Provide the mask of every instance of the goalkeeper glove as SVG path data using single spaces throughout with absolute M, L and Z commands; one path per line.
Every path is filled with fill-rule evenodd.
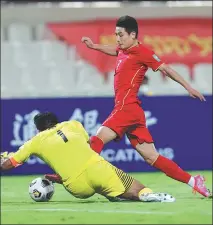
M 4 159 L 6 159 L 14 155 L 14 152 L 10 152 L 9 154 L 6 150 L 6 152 L 2 152 L 1 155 L 1 160 Z

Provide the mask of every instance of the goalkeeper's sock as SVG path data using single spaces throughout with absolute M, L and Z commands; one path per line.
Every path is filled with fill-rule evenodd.
M 153 193 L 153 191 L 149 188 L 145 188 L 147 187 L 144 188 L 141 190 L 140 191 L 138 194 L 138 196 L 140 196 L 147 193 Z
M 90 146 L 93 150 L 99 154 L 100 154 L 103 148 L 104 144 L 103 142 L 99 137 L 95 136 L 91 136 L 90 141 Z
M 160 155 L 159 155 L 157 159 L 153 164 L 153 166 L 165 173 L 168 176 L 174 179 L 190 185 L 191 186 L 189 183 L 194 183 L 189 180 L 193 177 L 190 174 L 182 170 L 176 163 L 169 159 Z

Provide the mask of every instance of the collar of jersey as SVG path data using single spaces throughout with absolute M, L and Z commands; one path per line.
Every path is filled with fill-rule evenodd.
M 139 47 L 141 44 L 139 41 L 138 44 L 129 48 L 125 50 L 123 50 L 124 53 L 128 53 L 133 50 L 137 47 Z

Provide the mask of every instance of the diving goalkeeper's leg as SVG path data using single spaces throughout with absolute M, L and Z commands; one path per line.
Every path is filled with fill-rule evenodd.
M 134 179 L 134 180 L 130 188 L 124 193 L 116 197 L 118 201 L 119 200 L 130 200 L 134 201 L 151 202 L 174 202 L 175 200 L 175 198 L 169 194 L 165 193 L 154 193 L 151 189 L 146 187 L 143 185 L 138 181 Z

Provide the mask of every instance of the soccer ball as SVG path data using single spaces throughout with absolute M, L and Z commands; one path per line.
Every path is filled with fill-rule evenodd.
M 44 178 L 40 178 L 40 177 L 35 179 L 30 183 L 29 188 L 29 194 L 32 199 L 37 202 L 48 202 L 52 197 L 54 193 L 54 186 L 52 182 Z

